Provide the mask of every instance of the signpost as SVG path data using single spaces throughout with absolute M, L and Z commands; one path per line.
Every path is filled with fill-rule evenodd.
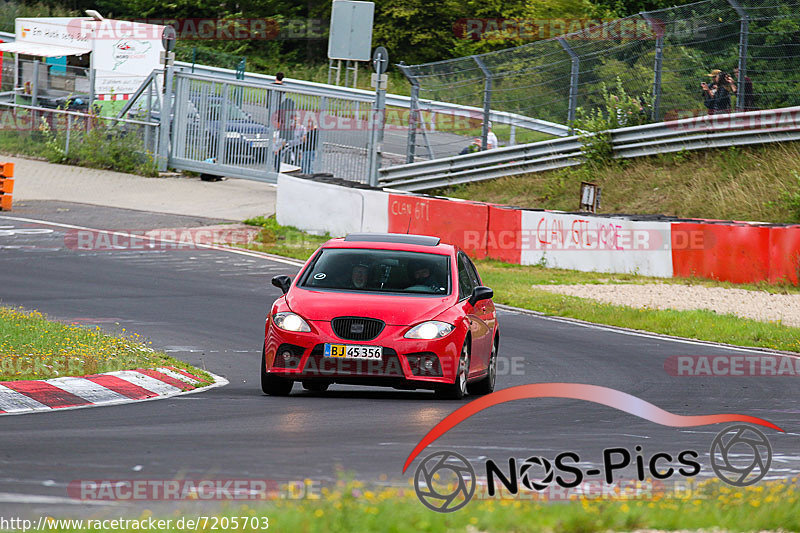
M 385 110 L 386 80 L 385 73 L 388 67 L 389 56 L 387 51 L 384 47 L 380 46 L 375 49 L 372 59 L 372 65 L 375 72 L 375 78 L 376 96 L 369 123 L 370 127 L 370 144 L 368 173 L 370 186 L 378 187 L 378 171 L 380 167 L 384 132 Z

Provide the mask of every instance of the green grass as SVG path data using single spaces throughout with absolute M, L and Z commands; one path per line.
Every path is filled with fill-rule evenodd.
M 601 213 L 664 214 L 685 217 L 759 221 L 782 223 L 800 223 L 800 143 L 781 143 L 758 147 L 682 152 L 657 156 L 615 161 L 605 166 L 588 165 L 467 184 L 438 191 L 439 194 L 478 201 L 491 202 L 527 207 L 574 211 L 577 207 L 581 181 L 595 182 L 602 187 Z
M 245 224 L 261 227 L 262 229 L 254 242 L 248 244 L 245 248 L 303 260 L 307 260 L 319 246 L 331 238 L 328 234 L 320 236 L 307 233 L 292 227 L 278 225 L 274 215 L 269 217 L 261 216 L 245 220 Z
M 538 502 L 526 499 L 480 500 L 475 498 L 461 510 L 446 514 L 433 512 L 422 505 L 411 488 L 368 488 L 358 482 L 340 483 L 332 490 L 324 489 L 320 498 L 315 500 L 279 500 L 264 504 L 231 505 L 217 517 L 227 517 L 216 524 L 228 524 L 226 531 L 263 531 L 266 517 L 270 530 L 339 533 L 382 531 L 394 533 L 496 532 L 583 533 L 613 531 L 630 531 L 635 529 L 741 531 L 797 531 L 800 526 L 800 497 L 795 479 L 790 482 L 769 482 L 741 489 L 733 489 L 715 480 L 700 483 L 686 498 L 653 497 L 630 499 L 585 499 L 560 503 Z M 196 516 L 174 514 L 166 528 L 159 531 L 187 531 L 177 529 L 176 523 L 180 518 L 196 520 Z M 261 528 L 232 527 L 233 517 L 240 522 L 257 518 Z M 74 526 L 58 527 L 57 520 L 52 520 L 48 531 L 81 531 Z M 215 521 L 201 521 L 197 530 L 207 531 Z M 146 510 L 137 520 L 146 520 L 154 515 Z M 137 531 L 142 529 L 134 526 L 117 531 Z
M 78 376 L 119 370 L 165 366 L 179 367 L 213 382 L 207 373 L 150 348 L 138 334 L 128 332 L 123 328 L 119 335 L 104 334 L 97 326 L 93 329 L 52 321 L 40 312 L 0 306 L 0 381 L 35 379 L 45 379 L 67 376 Z

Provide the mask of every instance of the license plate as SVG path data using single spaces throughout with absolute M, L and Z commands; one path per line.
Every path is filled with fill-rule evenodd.
M 382 347 L 378 346 L 349 345 L 331 344 L 325 344 L 324 349 L 324 357 L 331 357 L 353 359 L 373 359 L 380 360 L 382 357 Z

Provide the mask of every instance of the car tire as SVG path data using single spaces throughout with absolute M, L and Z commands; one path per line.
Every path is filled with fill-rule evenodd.
M 467 386 L 468 393 L 472 395 L 485 395 L 493 392 L 495 387 L 497 367 L 498 339 L 496 337 L 493 344 L 486 376 L 482 379 Z
M 327 391 L 330 385 L 330 382 L 312 381 L 303 381 L 302 385 L 304 389 L 313 392 L 323 392 Z
M 470 340 L 468 337 L 464 342 L 459 360 L 459 370 L 454 383 L 450 385 L 442 386 L 436 390 L 437 396 L 442 399 L 461 400 L 467 393 L 467 381 L 469 373 L 470 361 Z
M 293 387 L 293 382 L 292 380 L 280 378 L 272 375 L 266 372 L 266 360 L 264 347 L 262 350 L 262 355 L 260 375 L 261 375 L 261 387 L 264 394 L 275 396 L 287 396 L 290 394 Z

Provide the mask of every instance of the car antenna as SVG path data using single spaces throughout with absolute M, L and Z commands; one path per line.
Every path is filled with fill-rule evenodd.
M 409 220 L 408 222 L 406 234 L 409 234 L 411 221 L 411 214 L 409 214 Z

